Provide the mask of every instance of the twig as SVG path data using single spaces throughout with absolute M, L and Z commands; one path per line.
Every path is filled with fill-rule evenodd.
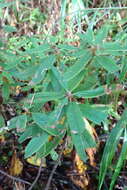
M 65 146 L 65 143 L 67 142 L 65 142 L 62 147 L 62 149 L 58 159 L 52 170 L 50 175 L 48 181 L 44 190 L 49 190 L 50 185 L 54 174 L 60 162 L 62 156 L 63 150 Z
M 21 182 L 25 184 L 31 185 L 32 184 L 28 182 L 19 178 L 12 176 L 1 170 L 0 169 L 0 173 L 13 180 Z
M 30 186 L 28 190 L 32 190 L 35 185 L 37 182 L 40 176 L 42 168 L 43 163 L 43 159 L 41 159 L 41 163 L 36 177 L 34 181 L 31 186 Z

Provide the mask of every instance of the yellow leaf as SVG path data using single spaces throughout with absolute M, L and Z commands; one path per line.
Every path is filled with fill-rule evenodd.
M 63 152 L 64 155 L 67 155 L 71 153 L 72 152 L 72 148 L 66 148 Z
M 95 129 L 91 126 L 87 120 L 88 119 L 83 118 L 85 123 L 85 125 L 87 129 L 93 138 L 96 139 L 94 138 L 98 139 L 97 133 L 96 133 Z
M 15 176 L 17 176 L 21 174 L 23 169 L 23 164 L 22 163 L 17 156 L 16 151 L 15 151 L 12 157 L 11 161 L 11 165 L 9 170 L 10 174 L 10 175 Z
M 15 182 L 15 188 L 13 189 L 20 190 L 25 190 L 25 184 L 20 182 Z
M 74 163 L 75 164 L 74 167 L 75 170 L 74 170 L 76 174 L 79 174 L 77 175 L 71 176 L 71 179 L 74 183 L 75 184 L 84 190 L 89 189 L 87 188 L 89 184 L 89 176 L 88 176 L 86 171 L 87 169 L 87 165 L 83 163 L 83 162 L 78 155 L 79 154 L 75 154 Z
M 66 118 L 64 115 L 61 119 L 61 121 L 60 119 L 58 123 L 62 125 L 63 125 Z
M 96 152 L 96 148 L 87 148 L 86 150 L 87 154 L 89 157 L 90 165 L 94 167 L 96 166 L 94 155 Z
M 83 174 L 87 169 L 87 167 L 84 163 L 80 158 L 77 153 L 75 156 L 75 163 L 78 173 Z
M 4 135 L 0 135 L 0 143 L 4 143 L 5 142 L 5 138 Z
M 86 151 L 89 157 L 90 163 L 91 166 L 95 167 L 96 165 L 95 161 L 93 160 L 95 160 L 94 155 L 96 152 L 96 148 L 87 148 Z M 85 123 L 85 125 L 87 129 L 93 138 L 96 139 L 94 138 L 98 139 L 98 138 L 97 134 L 95 130 L 89 123 L 85 118 L 83 118 Z
M 42 167 L 46 167 L 46 159 L 45 158 L 38 158 L 36 156 L 33 156 L 27 159 L 28 164 L 29 163 L 36 166 L 39 166 L 41 165 L 41 160 L 42 160 Z M 43 160 L 42 160 L 43 159 Z

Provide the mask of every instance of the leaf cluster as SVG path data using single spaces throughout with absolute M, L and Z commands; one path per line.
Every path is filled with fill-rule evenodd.
M 79 33 L 77 37 L 79 46 L 75 46 L 68 43 L 60 43 L 57 36 L 46 41 L 40 38 L 34 37 L 24 37 L 11 39 L 6 46 L 1 45 L 0 50 L 0 85 L 2 101 L 1 106 L 7 103 L 14 105 L 16 100 L 16 107 L 17 115 L 7 121 L 7 125 L 8 129 L 14 129 L 19 136 L 19 142 L 21 143 L 29 139 L 29 142 L 25 149 L 25 158 L 31 157 L 34 153 L 38 157 L 44 157 L 52 153 L 61 142 L 64 137 L 71 138 L 72 143 L 81 159 L 85 162 L 88 158 L 86 153 L 86 149 L 96 147 L 99 141 L 94 137 L 93 132 L 96 125 L 102 126 L 107 133 L 110 131 L 108 127 L 110 123 L 109 116 L 116 117 L 116 120 L 120 119 L 116 125 L 112 130 L 107 141 L 101 163 L 99 179 L 99 189 L 101 189 L 107 169 L 111 164 L 118 143 L 121 136 L 124 138 L 120 157 L 116 165 L 109 190 L 113 189 L 113 186 L 122 166 L 123 162 L 126 158 L 126 143 L 127 135 L 126 131 L 127 115 L 126 108 L 122 116 L 117 115 L 116 109 L 118 105 L 119 96 L 126 94 L 125 88 L 127 68 L 126 63 L 126 35 L 121 40 L 121 36 L 111 38 L 112 25 L 103 24 L 98 30 L 88 27 L 85 33 Z M 0 124 L 3 129 L 5 125 L 3 114 L 1 114 L 0 120 Z

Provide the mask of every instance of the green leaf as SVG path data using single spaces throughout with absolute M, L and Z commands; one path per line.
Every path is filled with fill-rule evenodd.
M 95 60 L 99 65 L 100 63 L 100 67 L 101 66 L 109 72 L 113 73 L 119 70 L 119 68 L 115 62 L 111 57 L 107 56 L 97 56 L 96 55 Z
M 41 60 L 41 64 L 40 65 L 37 69 L 32 79 L 29 84 L 30 85 L 35 85 L 41 82 L 44 78 L 47 70 L 51 68 L 51 66 L 55 61 L 55 59 L 56 61 L 55 56 L 51 55 L 50 56 Z
M 52 86 L 54 91 L 56 92 L 60 92 L 63 88 L 62 86 L 55 75 L 52 71 L 49 71 L 49 73 L 51 81 Z
M 53 111 L 49 114 L 37 113 L 33 113 L 32 115 L 33 119 L 41 128 L 42 129 L 51 135 L 55 136 L 59 134 L 59 132 L 57 126 L 58 120 L 60 119 L 62 111 L 64 107 L 68 102 L 66 98 L 62 100 L 61 100 L 59 104 L 58 103 L 58 107 L 57 105 L 54 111 Z
M 125 56 L 122 60 L 122 67 L 119 78 L 121 83 L 126 79 L 127 67 L 126 61 L 126 57 Z
M 72 51 L 70 52 L 77 50 L 79 48 L 71 45 L 65 44 L 59 44 L 58 47 L 59 48 L 63 50 L 63 49 L 67 51 Z
M 64 99 L 63 98 L 55 108 L 54 111 L 53 111 L 49 114 L 49 118 L 47 124 L 47 126 L 56 125 L 61 116 L 64 106 L 68 104 L 68 100 L 69 99 L 65 98 Z
M 5 122 L 3 117 L 0 113 L 0 128 L 5 126 Z
M 81 40 L 82 41 L 86 44 L 87 43 L 91 45 L 94 45 L 95 43 L 95 38 L 94 33 L 92 29 L 88 28 L 85 34 L 79 34 L 79 36 Z
M 81 97 L 88 98 L 93 98 L 101 96 L 107 93 L 106 92 L 106 91 L 104 87 L 101 86 L 99 87 L 98 88 L 89 90 L 81 91 L 74 93 L 72 94 L 75 96 L 81 98 Z
M 8 128 L 11 129 L 16 128 L 20 130 L 21 129 L 25 129 L 26 127 L 27 120 L 27 116 L 25 114 L 23 115 L 17 116 L 8 121 Z
M 18 138 L 19 143 L 21 143 L 25 141 L 26 139 L 37 136 L 37 135 L 42 133 L 43 130 L 38 126 L 37 125 L 33 125 L 31 126 L 30 126 L 27 128 L 26 129 L 23 133 L 24 134 L 20 135 L 19 140 Z
M 111 26 L 106 24 L 105 25 L 101 25 L 103 26 L 98 30 L 96 35 L 95 37 L 95 41 L 98 45 L 100 43 L 101 44 L 106 37 L 107 37 L 109 29 Z
M 2 74 L 2 76 L 6 78 L 9 82 L 11 84 L 12 83 L 13 85 L 14 81 L 12 76 L 9 72 L 3 71 Z
M 97 105 L 94 105 L 82 104 L 81 103 L 80 108 L 84 117 L 88 119 L 96 124 L 100 125 L 102 121 L 104 123 L 106 120 L 108 116 L 109 112 L 109 107 L 102 105 L 103 106 L 99 105 L 101 106 Z
M 4 31 L 9 33 L 14 32 L 16 32 L 18 30 L 14 27 L 9 25 L 5 25 L 3 28 Z
M 48 115 L 41 113 L 33 113 L 32 116 L 33 119 L 36 123 L 37 124 L 39 125 L 42 130 L 43 128 L 43 130 L 51 135 L 55 136 L 59 134 L 58 131 L 58 130 L 55 125 L 51 126 L 53 125 L 48 125 L 49 117 Z
M 115 153 L 116 148 L 119 141 L 119 139 L 127 123 L 127 110 L 125 110 L 122 115 L 121 118 L 116 125 L 112 130 L 110 134 L 108 139 L 107 140 L 104 150 L 100 166 L 99 179 L 99 187 L 98 189 L 100 190 L 102 186 L 107 170 L 110 165 L 112 160 Z
M 31 140 L 30 141 L 26 147 L 25 152 L 25 158 L 27 158 L 31 156 L 35 153 L 39 151 L 39 150 L 48 140 L 49 135 L 46 133 L 42 133 L 44 134 L 39 137 L 35 137 Z
M 101 47 L 103 48 L 99 50 L 98 53 L 100 51 L 101 54 L 108 54 L 112 55 L 117 56 L 125 55 L 127 50 L 126 45 L 125 47 L 120 44 L 121 43 L 116 41 L 114 42 L 104 42 Z
M 121 169 L 123 165 L 123 163 L 126 159 L 127 153 L 127 132 L 125 127 L 125 131 L 123 144 L 120 156 L 119 157 L 118 161 L 115 168 L 114 174 L 113 174 L 110 186 L 109 190 L 112 190 L 114 186 L 116 180 L 119 175 Z
M 74 102 L 72 102 L 71 104 L 70 102 L 67 112 L 67 118 L 71 134 L 73 142 L 79 155 L 82 160 L 86 161 L 86 156 L 85 149 L 87 148 L 94 147 L 95 145 L 94 139 L 88 131 L 85 125 L 85 123 L 83 119 L 83 116 L 81 112 L 78 104 Z
M 14 4 L 16 2 L 12 1 L 14 2 L 2 3 L 0 3 L 0 8 L 3 8 L 8 7 Z
M 65 80 L 64 82 L 64 79 L 61 73 L 54 67 L 52 67 L 52 71 L 54 75 L 58 81 L 62 88 L 63 87 L 67 92 L 67 84 Z
M 28 49 L 23 53 L 26 54 L 33 54 L 31 55 L 36 54 L 37 55 L 46 51 L 50 49 L 50 45 L 48 44 L 41 44 L 43 45 L 38 45 L 38 47 L 34 48 Z
M 76 89 L 74 88 L 77 88 L 82 80 L 83 80 L 84 76 L 84 71 L 82 71 L 72 79 L 68 81 L 67 86 L 68 84 L 68 90 L 72 92 L 74 90 Z
M 61 19 L 62 23 L 61 21 L 62 28 L 64 24 L 64 21 L 66 13 L 67 0 L 62 0 L 61 4 L 62 4 L 60 13 L 61 17 L 62 21 Z
M 83 70 L 90 60 L 92 56 L 90 52 L 89 51 L 85 51 L 84 49 L 84 55 L 75 63 L 70 67 L 68 69 L 64 74 L 64 76 L 63 76 L 65 81 L 68 81 L 72 79 L 77 75 Z
M 8 82 L 3 82 L 2 91 L 2 96 L 4 99 L 4 101 L 7 101 L 9 99 L 10 91 L 10 86 Z
M 27 68 L 23 71 L 19 71 L 21 72 L 17 71 L 18 72 L 13 71 L 10 73 L 14 76 L 13 77 L 17 78 L 21 80 L 28 80 L 33 77 L 33 74 L 34 76 L 36 69 L 37 71 L 38 66 L 36 65 L 32 65 L 34 66 L 29 66 L 29 68 Z
M 50 154 L 51 151 L 57 147 L 61 140 L 64 136 L 65 135 L 65 131 L 62 132 L 64 133 L 60 133 L 59 136 L 54 137 L 52 141 L 46 142 L 46 144 L 42 146 L 40 150 L 38 151 L 38 155 L 36 156 L 43 158 L 41 157 L 45 157 L 49 154 Z
M 57 152 L 53 150 L 51 150 L 50 154 L 51 158 L 55 161 L 58 160 L 59 156 Z
M 28 95 L 27 99 L 24 101 L 27 103 L 31 103 L 31 99 L 33 104 L 36 103 L 40 103 L 44 102 L 42 103 L 54 100 L 58 100 L 64 97 L 64 93 L 62 92 L 39 92 L 41 93 L 36 93 Z

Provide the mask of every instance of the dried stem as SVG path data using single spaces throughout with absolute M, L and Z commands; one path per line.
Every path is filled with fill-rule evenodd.
M 41 163 L 36 177 L 34 181 L 31 186 L 30 186 L 28 190 L 32 190 L 35 185 L 37 182 L 41 174 L 41 172 L 43 164 L 43 159 L 41 159 Z
M 15 181 L 21 182 L 25 184 L 31 185 L 32 184 L 28 182 L 19 178 L 12 176 L 5 172 L 1 170 L 0 169 L 0 173 L 3 175 L 4 175 L 9 178 Z
M 65 147 L 66 142 L 64 142 L 63 146 L 62 144 L 62 149 L 60 155 L 59 153 L 59 157 L 57 161 L 52 170 L 47 183 L 45 189 L 45 190 L 49 190 L 50 185 L 54 174 L 60 162 L 62 155 L 63 151 Z

